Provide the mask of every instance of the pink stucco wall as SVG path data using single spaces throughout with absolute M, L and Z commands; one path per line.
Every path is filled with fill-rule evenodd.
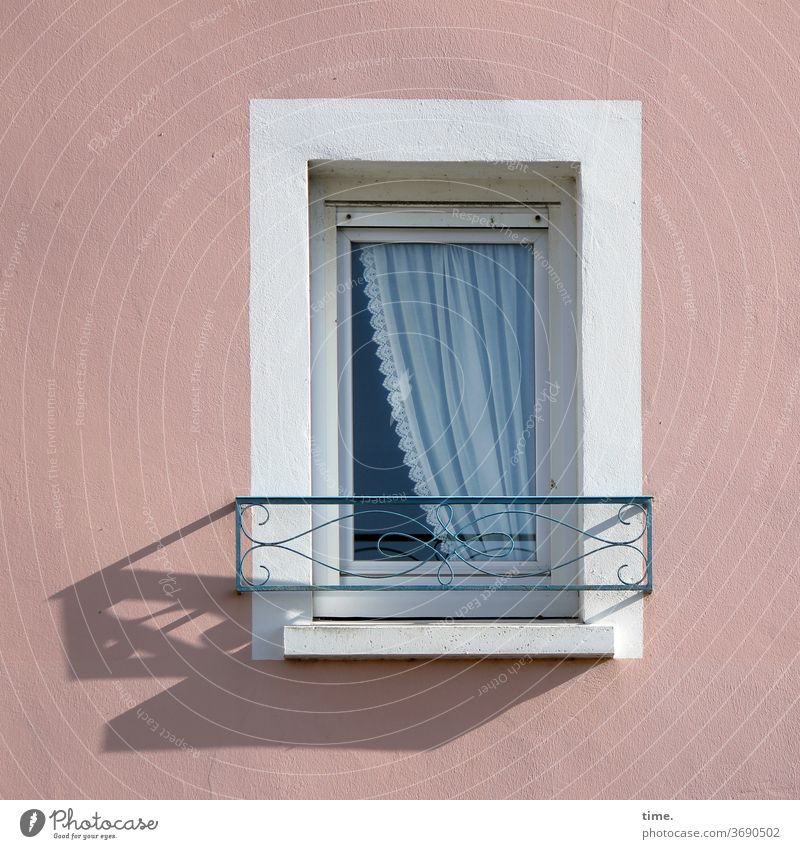
M 800 791 L 797 552 L 800 314 L 797 210 L 800 16 L 781 0 L 622 2 L 279 2 L 234 0 L 43 3 L 14 0 L 0 7 L 0 189 L 0 442 L 2 595 L 2 795 L 15 797 L 246 796 L 788 797 Z M 656 593 L 646 602 L 646 659 L 628 662 L 253 663 L 249 659 L 250 598 L 234 595 L 232 496 L 247 492 L 249 479 L 248 249 L 248 100 L 254 97 L 624 98 L 644 103 L 644 489 L 656 497 Z

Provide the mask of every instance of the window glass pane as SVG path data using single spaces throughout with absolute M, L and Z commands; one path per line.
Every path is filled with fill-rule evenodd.
M 369 495 L 507 496 L 535 494 L 535 421 L 533 257 L 528 246 L 519 244 L 471 244 L 388 243 L 361 246 L 353 254 L 352 322 L 353 436 L 354 492 Z M 503 507 L 459 506 L 447 511 L 406 507 L 377 508 L 373 505 L 358 509 L 356 556 L 370 558 L 369 543 L 379 542 L 385 553 L 417 553 L 425 560 L 445 530 L 458 533 L 467 543 L 462 552 L 467 558 L 482 557 L 526 559 L 534 554 L 534 520 L 522 512 L 511 514 Z
M 352 356 L 351 363 L 353 390 L 353 489 L 357 495 L 394 496 L 412 496 L 416 494 L 399 443 L 393 420 L 375 343 L 361 253 L 358 249 L 353 255 L 351 310 Z M 354 548 L 355 559 L 369 560 L 393 557 L 425 560 L 431 552 L 426 546 L 434 543 L 432 532 L 425 520 L 425 509 L 399 504 L 378 504 L 356 507 L 356 536 Z

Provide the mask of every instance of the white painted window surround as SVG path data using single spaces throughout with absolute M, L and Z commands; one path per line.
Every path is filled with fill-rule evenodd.
M 575 491 L 563 495 L 635 495 L 641 492 L 640 310 L 641 292 L 640 152 L 641 112 L 639 102 L 604 101 L 255 100 L 251 102 L 251 493 L 255 495 L 307 495 L 313 493 L 311 387 L 310 202 L 315 199 L 308 172 L 320 175 L 323 192 L 335 191 L 362 182 L 374 187 L 379 172 L 400 179 L 409 199 L 419 201 L 420 184 L 434 175 L 453 182 L 452 202 L 497 199 L 513 177 L 515 197 L 526 191 L 525 200 L 556 204 L 549 230 L 561 236 L 548 256 L 564 270 L 571 263 L 576 304 L 577 374 Z M 334 623 L 315 621 L 312 592 L 253 593 L 253 658 L 261 659 L 285 657 L 588 656 L 641 657 L 643 646 L 643 596 L 637 592 L 581 592 L 578 618 L 561 621 Z M 272 578 L 311 584 L 311 569 L 278 562 Z M 607 506 L 584 510 L 585 527 L 596 527 L 608 518 Z M 586 574 L 594 582 L 614 566 L 597 555 Z

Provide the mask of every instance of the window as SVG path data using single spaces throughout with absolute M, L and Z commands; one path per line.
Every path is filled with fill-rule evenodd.
M 520 497 L 550 494 L 560 474 L 550 453 L 550 407 L 561 387 L 574 386 L 575 375 L 561 375 L 562 364 L 550 361 L 550 289 L 556 287 L 548 270 L 548 206 L 526 203 L 498 206 L 346 204 L 323 202 L 337 256 L 311 271 L 323 296 L 311 306 L 320 316 L 312 329 L 314 446 L 336 446 L 336 455 L 314 451 L 319 473 L 313 495 L 374 495 L 374 503 L 317 508 L 314 525 L 326 525 L 314 538 L 315 585 L 433 586 L 430 592 L 316 594 L 315 615 L 333 618 L 427 618 L 566 617 L 578 615 L 575 593 L 513 593 L 512 584 L 565 584 L 578 575 L 568 566 L 549 572 L 555 547 L 567 539 L 562 527 L 547 522 L 547 509 L 521 503 L 516 505 L 385 502 L 384 498 Z M 449 592 L 452 584 L 462 584 L 465 593 Z M 336 393 L 325 387 L 335 373 Z M 470 583 L 482 588 L 469 594 Z
M 495 592 L 481 602 L 478 622 L 469 604 L 472 586 L 453 592 L 351 590 L 350 575 L 312 565 L 317 556 L 352 571 L 384 568 L 363 548 L 386 529 L 361 510 L 347 528 L 337 512 L 330 526 L 318 524 L 333 508 L 312 499 L 311 494 L 348 492 L 369 483 L 372 465 L 384 471 L 383 487 L 406 488 L 386 404 L 371 419 L 369 409 L 378 390 L 372 337 L 362 320 L 366 293 L 351 284 L 364 274 L 363 261 L 402 264 L 424 280 L 435 259 L 501 243 L 497 233 L 533 230 L 533 389 L 535 410 L 544 378 L 558 388 L 546 402 L 524 448 L 530 490 L 583 499 L 572 517 L 577 536 L 603 535 L 616 521 L 620 502 L 643 504 L 641 452 L 640 313 L 641 301 L 641 104 L 618 101 L 331 100 L 258 100 L 251 102 L 251 278 L 249 312 L 251 364 L 251 494 L 236 505 L 270 502 L 269 525 L 278 537 L 291 538 L 294 551 L 260 546 L 248 556 L 248 576 L 267 575 L 263 592 L 253 592 L 253 658 L 471 655 L 516 655 L 641 657 L 643 646 L 643 587 L 620 579 L 636 570 L 620 557 L 619 541 L 581 560 L 573 592 Z M 560 564 L 577 543 L 568 528 L 541 529 L 513 526 L 512 539 L 531 544 L 523 566 Z M 430 399 L 433 371 L 405 366 L 403 346 L 392 351 L 399 391 L 413 393 L 426 380 Z M 409 556 L 409 547 L 438 535 L 425 513 L 417 540 L 400 537 L 398 562 Z M 487 301 L 491 277 L 464 276 L 478 299 Z M 536 309 L 538 275 L 547 280 L 547 317 Z M 468 492 L 484 487 L 468 474 L 454 480 Z M 503 228 L 479 223 L 483 213 L 503 219 Z M 560 621 L 535 617 L 558 615 L 549 602 L 566 604 Z M 347 310 L 349 330 L 339 331 L 339 311 Z M 528 320 L 523 312 L 516 317 L 526 338 Z M 531 405 L 521 396 L 514 417 Z M 398 274 L 382 276 L 386 285 L 398 284 Z M 334 591 L 313 589 L 343 580 Z M 502 265 L 517 269 L 514 252 Z M 412 516 L 396 520 L 407 532 Z M 546 358 L 540 359 L 537 346 L 545 340 Z M 237 554 L 237 581 L 245 573 Z M 512 486 L 502 474 L 496 487 Z M 458 378 L 435 386 L 459 386 Z M 461 461 L 461 449 L 446 454 Z
M 543 287 L 534 285 L 533 245 L 524 231 L 509 233 L 505 241 L 475 242 L 475 232 L 443 230 L 352 232 L 342 228 L 344 247 L 352 258 L 349 291 L 339 302 L 338 328 L 347 360 L 342 363 L 342 408 L 350 411 L 350 427 L 341 428 L 341 469 L 348 475 L 351 492 L 378 496 L 477 495 L 536 495 L 535 393 L 550 373 L 541 366 L 542 380 L 535 380 L 535 297 Z M 427 557 L 431 546 L 437 546 L 435 504 L 426 512 L 423 504 L 380 512 L 367 505 L 356 505 L 353 558 L 371 562 L 385 550 L 384 541 L 393 547 L 389 555 L 403 560 L 403 567 Z M 467 528 L 469 546 L 464 558 L 488 567 L 492 559 L 536 562 L 536 534 L 531 520 L 513 516 L 485 518 L 493 509 L 464 505 L 453 519 Z M 508 535 L 516 546 L 504 545 Z

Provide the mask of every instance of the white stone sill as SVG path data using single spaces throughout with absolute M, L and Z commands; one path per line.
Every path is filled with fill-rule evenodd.
M 284 657 L 290 659 L 356 659 L 477 658 L 481 657 L 512 658 L 527 657 L 560 658 L 614 657 L 614 629 L 612 625 L 589 625 L 572 621 L 555 620 L 551 621 L 490 623 L 484 622 L 316 622 L 284 626 Z

